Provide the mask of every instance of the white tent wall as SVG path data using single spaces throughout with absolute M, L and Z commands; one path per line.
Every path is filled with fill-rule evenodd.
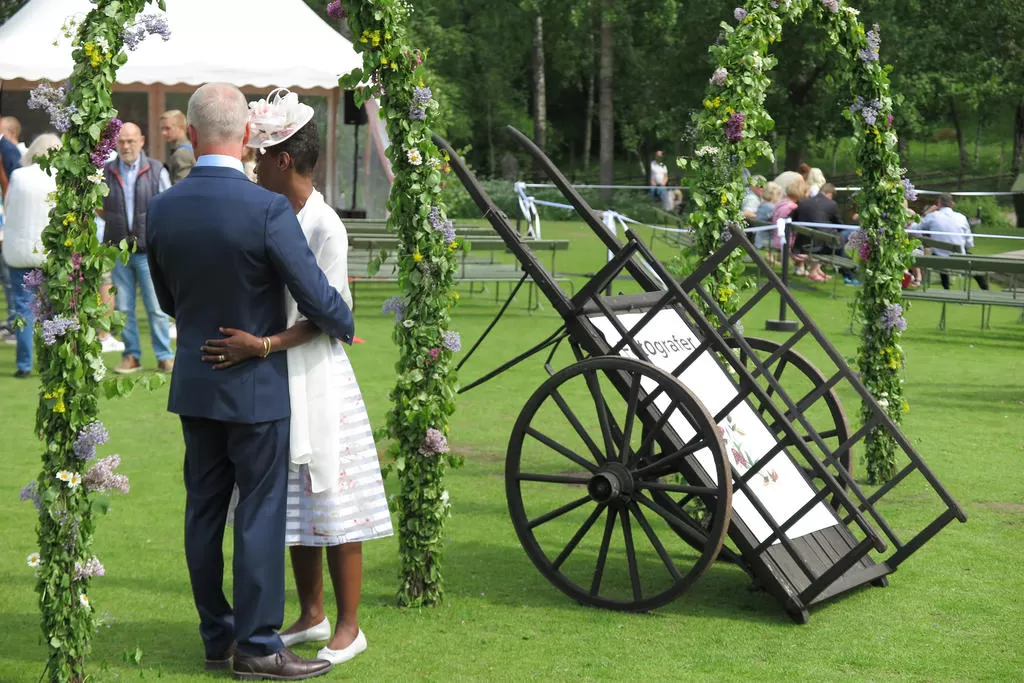
M 342 93 L 337 86 L 338 75 L 360 66 L 362 61 L 349 42 L 301 0 L 170 0 L 166 14 L 171 31 L 170 41 L 151 36 L 129 55 L 128 63 L 119 71 L 114 103 L 130 104 L 131 113 L 141 119 L 141 98 L 128 93 L 145 96 L 145 119 L 137 121 L 147 133 L 148 154 L 158 159 L 165 158 L 164 142 L 158 133 L 160 115 L 169 108 L 185 109 L 188 96 L 202 83 L 217 81 L 237 84 L 250 99 L 263 97 L 275 87 L 286 87 L 316 103 L 324 150 L 320 178 L 326 199 L 336 206 L 343 195 L 338 151 L 345 136 L 339 118 Z M 72 69 L 70 41 L 62 37 L 60 27 L 70 17 L 81 17 L 93 7 L 89 0 L 31 0 L 0 28 L 0 110 L 24 118 L 26 139 L 44 130 L 32 130 L 46 121 L 26 109 L 28 91 L 42 81 L 63 83 Z M 274 32 L 290 40 L 268 42 L 268 46 L 283 45 L 282 49 L 261 46 L 244 26 L 253 17 L 273 18 Z M 365 126 L 369 145 L 381 146 L 383 138 L 374 132 L 380 125 Z M 368 200 L 382 193 L 386 197 L 388 188 L 369 188 Z M 366 172 L 391 180 L 387 167 Z M 379 166 L 384 147 L 366 159 Z M 369 215 L 384 215 L 366 205 Z M 375 112 L 370 116 L 372 124 L 379 124 Z M 154 4 L 146 11 L 159 12 Z

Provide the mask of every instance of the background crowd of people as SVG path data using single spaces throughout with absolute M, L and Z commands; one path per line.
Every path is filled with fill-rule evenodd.
M 122 358 L 115 371 L 128 374 L 141 370 L 143 354 L 136 314 L 137 292 L 147 313 L 157 371 L 168 373 L 173 370 L 174 354 L 170 341 L 177 336 L 173 322 L 161 311 L 155 295 L 146 254 L 146 216 L 150 200 L 187 176 L 195 163 L 194 152 L 186 137 L 186 117 L 180 110 L 165 111 L 160 120 L 160 132 L 167 144 L 168 156 L 166 164 L 145 154 L 145 138 L 139 125 L 127 121 L 121 127 L 115 151 L 108 158 L 102 172 L 110 191 L 96 217 L 97 237 L 102 243 L 115 245 L 126 239 L 134 250 L 126 263 L 116 262 L 112 270 L 104 275 L 100 293 L 103 302 L 127 316 L 120 341 L 102 329 L 97 331 L 104 352 L 122 352 Z M 8 308 L 0 326 L 0 339 L 17 346 L 15 378 L 31 377 L 33 366 L 33 292 L 24 284 L 24 276 L 44 263 L 45 257 L 41 236 L 48 223 L 57 181 L 52 170 L 44 171 L 40 163 L 52 149 L 60 148 L 61 139 L 52 131 L 37 136 L 27 148 L 21 141 L 21 124 L 14 116 L 0 118 L 0 192 L 3 198 L 0 207 L 0 275 Z

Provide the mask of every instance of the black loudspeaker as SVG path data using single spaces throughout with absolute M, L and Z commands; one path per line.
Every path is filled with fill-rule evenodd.
M 365 125 L 368 121 L 365 107 L 362 106 L 356 107 L 353 91 L 346 90 L 344 93 L 344 124 L 349 125 Z

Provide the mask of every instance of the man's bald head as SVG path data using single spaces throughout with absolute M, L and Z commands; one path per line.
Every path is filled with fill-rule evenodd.
M 187 112 L 187 119 L 189 126 L 189 134 L 198 156 L 216 149 L 216 153 L 228 154 L 239 157 L 248 135 L 248 122 L 249 114 L 247 101 L 241 91 L 233 85 L 222 83 L 209 83 L 199 87 L 189 100 Z
M 145 142 L 145 139 L 139 126 L 131 122 L 125 122 L 121 128 L 117 143 L 118 154 L 121 160 L 126 164 L 130 165 L 135 163 L 139 156 Z

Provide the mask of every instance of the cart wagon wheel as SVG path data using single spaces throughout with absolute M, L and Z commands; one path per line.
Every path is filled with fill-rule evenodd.
M 793 349 L 789 349 L 768 368 L 797 404 L 811 390 L 824 384 L 827 380 L 824 374 L 805 357 Z M 827 429 L 820 429 L 816 422 L 815 427 L 825 443 L 830 449 L 834 449 L 849 438 L 850 431 L 845 412 L 838 395 L 833 387 L 813 405 L 823 405 L 820 420 L 828 420 Z M 768 358 L 782 346 L 771 340 L 753 337 L 744 337 L 745 341 L 756 351 L 762 360 Z M 840 455 L 839 463 L 853 477 L 853 458 L 849 450 Z M 797 381 L 786 375 L 789 368 L 802 376 L 798 386 L 794 386 Z M 808 466 L 803 468 L 808 477 L 813 480 L 820 477 Z M 763 416 L 767 411 L 767 407 L 758 404 L 756 400 L 751 401 Z M 740 358 L 748 366 L 752 365 L 748 356 L 741 351 Z M 739 348 L 735 338 L 729 338 L 725 341 L 733 348 Z M 837 477 L 842 488 L 846 489 L 846 482 L 841 478 Z M 769 395 L 775 393 L 768 389 Z
M 689 588 L 715 560 L 728 530 L 731 510 L 731 474 L 722 441 L 711 416 L 693 394 L 671 375 L 646 362 L 615 356 L 587 358 L 551 376 L 527 401 L 513 429 L 506 460 L 506 494 L 514 528 L 530 559 L 557 588 L 583 604 L 621 610 L 645 611 L 665 604 Z M 674 506 L 660 504 L 661 493 L 696 494 L 714 514 L 711 527 L 700 531 Z

